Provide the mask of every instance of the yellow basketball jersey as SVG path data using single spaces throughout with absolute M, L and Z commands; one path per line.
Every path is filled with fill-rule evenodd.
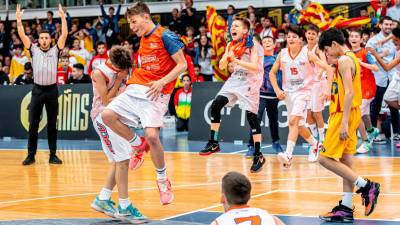
M 345 92 L 343 83 L 342 76 L 338 70 L 339 64 L 336 69 L 336 74 L 335 72 L 332 87 L 330 105 L 330 113 L 343 112 L 344 110 L 344 98 Z M 352 77 L 353 83 L 353 88 L 354 94 L 352 102 L 352 108 L 359 107 L 362 102 L 362 97 L 361 82 L 360 73 L 361 69 L 357 58 L 353 52 L 348 51 L 344 55 L 351 58 L 354 64 L 354 73 Z

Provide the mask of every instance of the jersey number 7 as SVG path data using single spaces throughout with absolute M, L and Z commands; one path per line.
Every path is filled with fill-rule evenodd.
M 240 223 L 250 222 L 250 225 L 261 225 L 261 220 L 260 216 L 250 216 L 248 217 L 236 218 L 235 221 L 237 225 L 242 224 Z

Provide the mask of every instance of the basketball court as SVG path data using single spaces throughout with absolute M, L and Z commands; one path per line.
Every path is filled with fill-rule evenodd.
M 135 206 L 139 208 L 143 214 L 155 221 L 149 224 L 197 225 L 210 223 L 224 210 L 219 202 L 221 179 L 227 171 L 236 171 L 246 174 L 251 180 L 253 187 L 250 205 L 267 210 L 272 214 L 276 215 L 289 225 L 310 225 L 329 224 L 318 219 L 318 215 L 331 210 L 341 198 L 341 183 L 335 175 L 315 163 L 308 163 L 306 159 L 307 149 L 299 145 L 295 151 L 296 156 L 291 169 L 285 169 L 278 164 L 275 153 L 269 145 L 263 146 L 262 150 L 267 156 L 267 163 L 259 174 L 250 174 L 249 169 L 252 161 L 243 157 L 247 146 L 228 143 L 221 144 L 223 152 L 206 157 L 198 155 L 198 151 L 205 143 L 196 141 L 188 141 L 186 133 L 176 133 L 170 129 L 162 133 L 162 141 L 165 147 L 168 173 L 172 183 L 175 199 L 171 205 L 161 206 L 157 187 L 155 182 L 156 176 L 150 157 L 146 156 L 144 164 L 139 170 L 130 172 L 129 177 L 130 198 Z M 36 164 L 22 167 L 21 163 L 26 155 L 26 140 L 0 140 L 0 181 L 0 224 L 119 224 L 123 224 L 91 209 L 90 204 L 102 187 L 109 165 L 98 141 L 58 141 L 59 156 L 65 163 L 59 166 L 48 164 L 47 140 L 40 140 Z M 385 145 L 375 145 L 374 150 L 367 155 L 358 155 L 355 160 L 356 169 L 361 175 L 381 183 L 381 192 L 377 207 L 371 216 L 365 217 L 360 195 L 354 196 L 356 224 L 369 225 L 385 225 L 400 224 L 400 209 L 397 205 L 400 201 L 400 152 L 389 142 Z M 117 193 L 113 192 L 112 200 L 117 200 Z

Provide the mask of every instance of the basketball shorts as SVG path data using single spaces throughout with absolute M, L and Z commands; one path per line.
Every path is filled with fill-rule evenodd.
M 307 114 L 308 105 L 310 104 L 310 98 L 309 94 L 301 92 L 296 92 L 290 93 L 286 92 L 286 94 L 285 103 L 287 108 L 288 118 L 289 120 L 291 117 L 298 116 L 302 118 L 299 121 L 299 126 L 301 126 L 305 125 Z
M 384 95 L 384 100 L 392 102 L 393 101 L 397 101 L 400 105 L 400 82 L 399 78 L 393 78 L 391 82 L 390 82 L 386 91 Z

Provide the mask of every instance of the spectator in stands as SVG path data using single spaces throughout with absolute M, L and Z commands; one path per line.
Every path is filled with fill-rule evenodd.
M 367 7 L 364 7 L 360 8 L 360 16 L 368 16 L 368 11 Z
M 287 13 L 284 14 L 283 22 L 281 26 L 282 31 L 283 30 L 287 30 L 286 29 L 290 24 L 289 14 Z
M 74 39 L 73 44 L 73 48 L 69 51 L 69 55 L 74 58 L 75 58 L 76 62 L 81 64 L 84 65 L 85 65 L 85 72 L 89 71 L 88 70 L 88 63 L 89 63 L 91 59 L 91 55 L 90 54 L 86 49 L 82 48 L 81 49 L 81 44 L 79 39 Z M 71 59 L 70 61 L 72 61 Z
M 9 70 L 10 70 L 9 66 L 4 65 L 2 69 L 2 70 L 5 74 L 8 78 L 9 76 Z
M 183 83 L 183 87 L 178 90 L 177 91 L 174 96 L 174 102 L 177 120 L 177 122 L 176 127 L 177 131 L 188 131 L 188 127 L 190 115 L 191 97 L 192 95 L 191 80 L 189 75 L 186 74 L 182 76 L 181 81 Z
M 4 62 L 3 66 L 7 66 L 9 68 L 11 65 L 11 57 L 8 55 L 7 54 L 4 58 Z
M 1 65 L 0 67 L 0 86 L 4 85 L 5 86 L 9 85 L 10 82 L 9 81 L 8 75 L 2 71 Z
M 235 12 L 235 7 L 232 5 L 228 5 L 227 9 L 227 13 L 226 11 L 227 15 L 228 31 L 230 31 L 230 28 L 232 24 L 233 19 Z
M 106 38 L 104 33 L 103 32 L 103 21 L 99 16 L 98 19 L 95 19 L 93 26 L 95 30 L 97 35 L 98 41 L 104 42 L 104 43 L 106 42 Z
M 180 35 L 184 35 L 185 33 L 185 28 L 183 23 L 180 17 L 179 16 L 179 11 L 177 8 L 173 8 L 171 13 L 172 17 L 171 21 L 168 24 L 169 29 L 174 32 Z
M 78 63 L 73 66 L 72 76 L 69 78 L 67 83 L 70 84 L 91 83 L 91 78 L 86 74 L 84 74 L 84 67 L 82 64 Z
M 194 50 L 196 46 L 195 45 L 195 39 L 194 33 L 195 35 L 195 29 L 191 26 L 187 27 L 186 28 L 186 36 L 182 36 L 181 39 L 183 43 L 184 43 L 186 48 L 192 57 L 193 55 L 194 57 Z
M 207 32 L 207 30 L 206 25 L 203 25 L 203 24 L 199 26 L 199 34 L 195 37 L 194 41 L 197 42 L 201 41 L 200 40 L 200 37 L 203 36 L 207 36 L 209 39 L 211 36 L 209 32 Z
M 204 82 L 204 77 L 201 73 L 201 66 L 199 64 L 195 64 L 194 67 L 195 76 L 195 80 L 193 80 L 193 84 L 195 82 Z
M 92 39 L 92 47 L 95 47 L 96 42 L 97 44 L 98 39 L 97 32 L 93 27 L 91 23 L 92 22 L 86 21 L 85 24 L 85 28 L 88 34 Z
M 182 9 L 183 7 L 181 3 L 181 13 L 180 11 L 181 16 L 180 16 L 183 23 L 185 27 L 191 26 L 195 28 L 196 30 L 197 26 L 197 20 L 196 18 L 197 12 L 195 8 L 193 8 L 193 0 L 185 0 L 185 4 L 186 8 L 184 9 Z
M 76 39 L 79 39 L 80 43 L 80 47 L 86 50 L 87 52 L 92 53 L 93 49 L 93 37 L 91 36 L 90 35 L 86 29 L 82 29 L 74 35 Z
M 3 55 L 4 53 L 3 51 L 4 47 L 5 39 L 4 41 L 5 35 L 5 28 L 4 23 L 0 21 L 0 55 Z
M 24 65 L 29 61 L 28 59 L 23 52 L 23 46 L 20 44 L 14 46 L 13 56 L 11 61 L 9 78 L 11 83 L 14 83 L 14 81 L 24 70 Z
M 96 45 L 96 50 L 97 54 L 92 58 L 89 64 L 88 73 L 91 76 L 92 71 L 96 69 L 99 65 L 103 63 L 108 59 L 107 48 L 106 44 L 103 42 L 98 42 Z
M 261 32 L 262 28 L 261 24 L 258 21 L 258 19 L 255 13 L 253 12 L 249 14 L 250 27 L 250 31 L 253 33 L 257 33 L 257 34 Z
M 208 37 L 204 35 L 200 37 L 200 42 L 198 47 L 196 47 L 195 52 L 194 64 L 199 64 L 201 67 L 201 73 L 203 74 L 205 81 L 212 81 L 213 79 L 214 72 L 211 64 L 212 48 Z
M 54 15 L 52 11 L 48 11 L 47 14 L 47 20 L 43 25 L 43 29 L 48 30 L 50 32 L 51 36 L 54 36 L 56 31 L 56 28 L 55 23 L 53 19 L 53 17 Z
M 103 4 L 102 0 L 99 1 L 103 20 L 103 33 L 105 33 L 107 46 L 111 46 L 110 47 L 118 42 L 117 37 L 119 33 L 119 27 L 118 25 L 121 7 L 121 4 L 122 0 L 120 0 L 120 4 L 118 6 L 116 14 L 115 11 L 114 7 L 110 7 L 108 11 L 109 15 L 106 14 Z
M 247 18 L 250 18 L 250 14 L 254 13 L 255 15 L 256 12 L 255 7 L 253 5 L 249 5 L 247 8 Z
M 261 22 L 262 30 L 258 33 L 261 39 L 262 38 L 269 36 L 272 37 L 276 39 L 277 37 L 277 29 L 273 26 L 273 22 L 271 18 L 267 16 L 263 16 L 261 19 Z
M 363 46 L 365 46 L 370 38 L 370 33 L 371 33 L 369 29 L 368 28 L 364 28 L 361 33 L 362 38 L 363 42 Z
M 15 85 L 21 85 L 32 84 L 34 83 L 33 78 L 33 73 L 32 66 L 31 62 L 26 62 L 24 66 L 24 70 L 22 74 L 18 76 L 14 82 Z
M 68 45 L 72 45 L 74 40 L 75 40 L 75 35 L 78 31 L 79 33 L 78 25 L 75 23 L 71 25 L 71 28 L 68 34 Z
M 391 30 L 392 28 L 392 30 L 398 27 L 399 23 L 400 22 L 396 20 L 392 20 Z
M 391 17 L 393 20 L 400 21 L 400 1 L 396 0 L 394 5 L 389 8 L 388 8 L 387 12 L 387 16 Z
M 57 74 L 57 85 L 62 85 L 66 84 L 68 80 L 72 73 L 72 68 L 70 67 L 70 63 L 68 54 L 63 54 L 60 58 L 60 67 L 58 67 Z

